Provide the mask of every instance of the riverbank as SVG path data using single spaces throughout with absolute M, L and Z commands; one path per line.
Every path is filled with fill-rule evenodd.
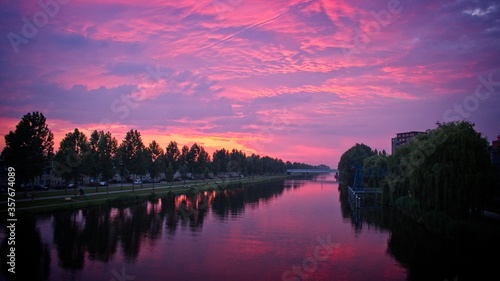
M 10 211 L 14 210 L 16 215 L 45 213 L 68 210 L 77 208 L 94 207 L 120 201 L 126 202 L 130 201 L 141 200 L 148 197 L 171 193 L 175 195 L 180 194 L 186 194 L 190 192 L 200 192 L 208 190 L 220 190 L 239 187 L 252 184 L 286 179 L 291 176 L 285 175 L 276 175 L 274 176 L 255 176 L 226 180 L 220 180 L 169 182 L 163 182 L 154 184 L 143 184 L 142 187 L 129 184 L 123 185 L 119 184 L 108 187 L 101 187 L 96 191 L 96 187 L 82 187 L 86 195 L 75 195 L 74 189 L 64 190 L 35 191 L 34 199 L 31 198 L 30 193 L 18 192 L 15 197 L 15 205 L 14 209 L 7 209 L 8 204 L 6 195 L 4 193 L 0 198 L 0 203 L 2 207 L 0 210 L 0 217 L 7 218 Z

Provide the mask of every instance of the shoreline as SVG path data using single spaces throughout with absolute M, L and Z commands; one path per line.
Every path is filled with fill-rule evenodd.
M 74 189 L 56 191 L 35 191 L 35 199 L 33 200 L 29 197 L 16 200 L 15 214 L 17 215 L 49 213 L 53 212 L 104 205 L 116 200 L 126 200 L 143 198 L 147 198 L 153 194 L 158 195 L 173 193 L 174 195 L 185 194 L 194 188 L 200 192 L 212 189 L 227 189 L 239 187 L 245 184 L 250 184 L 289 179 L 291 175 L 278 175 L 274 176 L 260 176 L 221 181 L 217 180 L 199 181 L 187 181 L 183 183 L 175 185 L 171 182 L 167 182 L 156 183 L 154 189 L 152 184 L 143 184 L 143 188 L 135 186 L 132 191 L 132 185 L 114 186 L 106 190 L 106 187 L 101 187 L 98 192 L 87 193 L 91 189 L 95 190 L 95 187 L 83 187 L 87 195 L 74 195 Z M 7 208 L 0 210 L 0 217 L 7 218 L 8 216 Z M 7 201 L 2 197 L 1 202 L 2 206 L 7 206 Z M 21 197 L 22 190 L 17 197 Z

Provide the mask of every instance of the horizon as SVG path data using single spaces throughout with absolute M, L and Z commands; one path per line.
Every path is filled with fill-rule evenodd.
M 399 132 L 434 130 L 436 122 L 467 121 L 476 124 L 475 129 L 486 137 L 490 145 L 500 134 L 500 94 L 500 4 L 495 1 L 422 1 L 392 0 L 375 2 L 312 0 L 307 1 L 181 0 L 175 2 L 95 1 L 46 0 L 36 3 L 18 2 L 2 5 L 0 29 L 4 39 L 0 40 L 2 97 L 0 116 L 0 150 L 5 147 L 4 136 L 15 128 L 23 115 L 35 111 L 43 113 L 54 136 L 54 151 L 65 134 L 77 128 L 89 136 L 93 130 L 110 131 L 120 144 L 129 129 L 140 131 L 145 146 L 155 139 L 164 149 L 170 141 L 176 141 L 180 147 L 197 143 L 205 147 L 210 156 L 217 149 L 239 150 L 289 161 L 336 168 L 342 154 L 358 142 L 391 154 L 391 139 Z

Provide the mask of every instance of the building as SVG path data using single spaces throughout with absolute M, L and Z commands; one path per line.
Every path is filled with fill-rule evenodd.
M 392 154 L 394 154 L 397 148 L 410 142 L 414 140 L 418 135 L 425 134 L 425 132 L 411 131 L 409 132 L 397 133 L 397 136 L 394 138 L 392 138 Z

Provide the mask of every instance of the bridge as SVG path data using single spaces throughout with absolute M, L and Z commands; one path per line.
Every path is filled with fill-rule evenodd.
M 287 173 L 291 174 L 294 173 L 312 174 L 319 173 L 327 173 L 338 172 L 338 170 L 334 169 L 287 169 Z

